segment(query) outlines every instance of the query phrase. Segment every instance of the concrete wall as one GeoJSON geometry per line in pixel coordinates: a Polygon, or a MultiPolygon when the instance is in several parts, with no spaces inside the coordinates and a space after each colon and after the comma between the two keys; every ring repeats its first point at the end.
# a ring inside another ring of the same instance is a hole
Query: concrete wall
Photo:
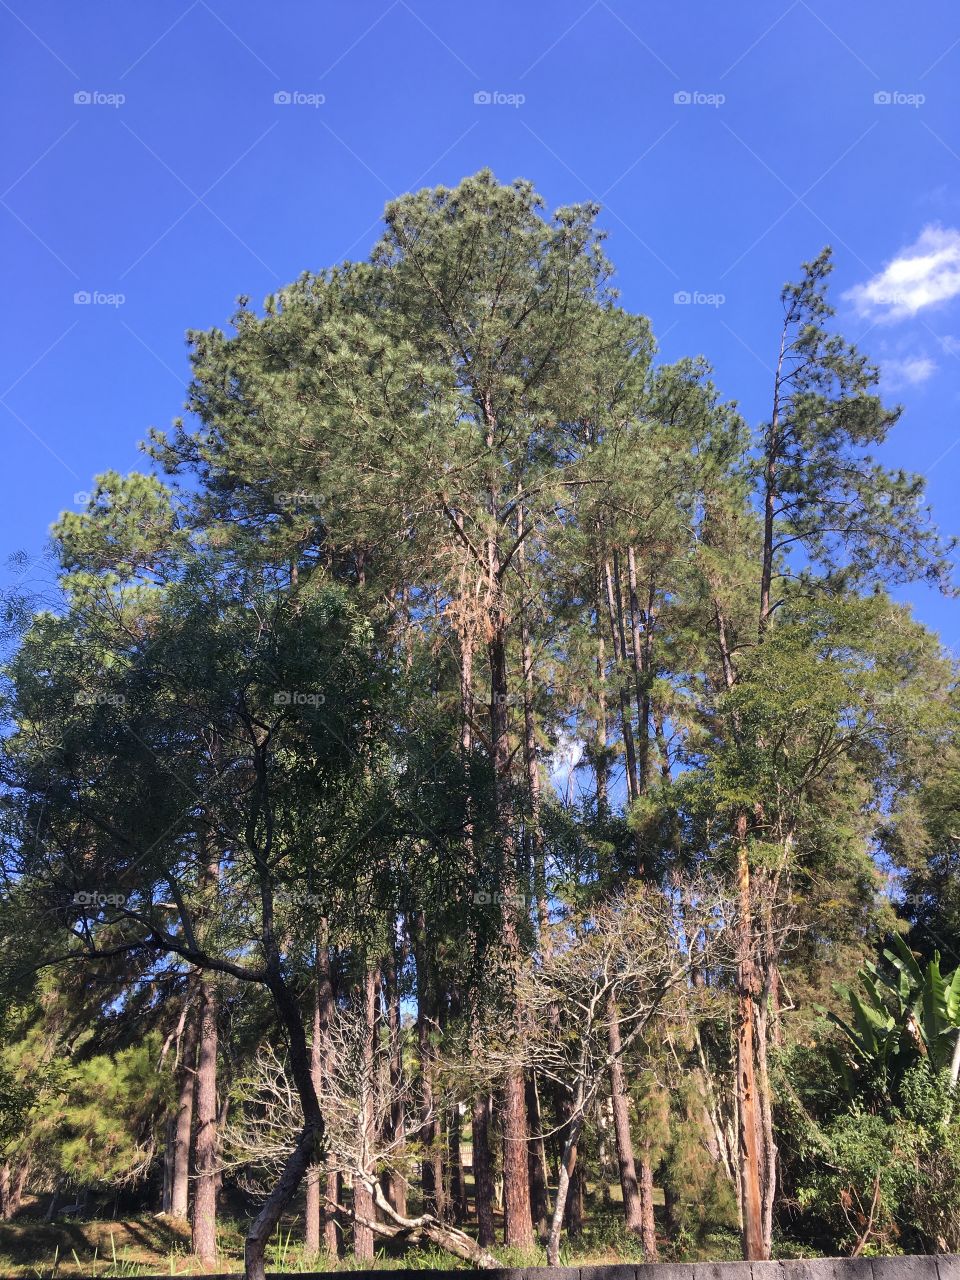
{"type": "MultiPolygon", "coordinates": [[[[755,1263],[742,1262],[675,1264],[670,1263],[560,1268],[539,1267],[473,1273],[494,1280],[960,1280],[960,1255],[941,1255],[876,1258],[817,1259],[755,1263]]],[[[464,1272],[404,1270],[379,1272],[350,1271],[344,1280],[463,1280],[464,1272]]],[[[313,1276],[299,1275],[289,1280],[330,1280],[318,1274],[313,1276]]]]}
{"type": "MultiPolygon", "coordinates": [[[[817,1259],[754,1263],[741,1262],[676,1264],[672,1263],[556,1268],[538,1267],[512,1270],[508,1269],[473,1273],[494,1280],[960,1280],[960,1255],[938,1255],[877,1258],[817,1259]]],[[[464,1280],[464,1271],[387,1270],[383,1271],[351,1271],[343,1273],[303,1273],[287,1276],[282,1273],[267,1272],[275,1280],[329,1280],[333,1274],[343,1275],[344,1280],[464,1280]]],[[[203,1280],[238,1280],[237,1276],[207,1276],[203,1280]]]]}

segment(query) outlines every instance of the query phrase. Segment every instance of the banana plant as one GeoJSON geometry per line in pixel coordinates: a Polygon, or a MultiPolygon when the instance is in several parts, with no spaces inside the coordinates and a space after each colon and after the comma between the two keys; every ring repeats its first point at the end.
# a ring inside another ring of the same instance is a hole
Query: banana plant
{"type": "Polygon", "coordinates": [[[884,955],[898,974],[897,993],[901,1007],[907,1013],[907,1025],[922,1055],[928,1058],[934,1070],[941,1071],[950,1066],[952,1085],[957,1083],[957,1070],[960,1065],[960,966],[952,974],[942,975],[940,967],[940,953],[936,951],[925,969],[921,969],[902,936],[895,935],[893,941],[895,952],[885,948],[884,955]]]}
{"type": "Polygon", "coordinates": [[[886,1092],[918,1057],[926,1058],[936,1073],[949,1069],[951,1085],[956,1085],[960,1069],[960,966],[949,975],[941,974],[939,952],[922,968],[902,936],[895,934],[891,947],[882,952],[893,973],[882,972],[874,963],[868,963],[858,972],[866,998],[837,983],[833,989],[847,1001],[852,1015],[849,1021],[830,1011],[827,1018],[843,1032],[847,1042],[846,1054],[833,1049],[831,1056],[849,1094],[856,1092],[858,1082],[870,1075],[886,1092]]]}

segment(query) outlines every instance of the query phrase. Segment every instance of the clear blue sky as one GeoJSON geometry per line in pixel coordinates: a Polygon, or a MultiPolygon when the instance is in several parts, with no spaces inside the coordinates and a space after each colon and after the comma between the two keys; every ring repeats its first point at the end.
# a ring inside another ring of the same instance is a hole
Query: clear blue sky
{"type": "MultiPolygon", "coordinates": [[[[160,0],[149,4],[118,0],[0,0],[4,146],[0,208],[7,335],[0,351],[0,416],[4,445],[0,553],[41,553],[49,524],[102,469],[145,465],[136,447],[150,425],[166,426],[182,407],[186,372],[184,330],[225,323],[239,294],[261,297],[304,270],[367,254],[386,199],[414,187],[447,183],[489,165],[501,179],[531,178],[551,206],[596,197],[626,305],[651,315],[665,358],[703,352],[715,367],[717,381],[755,423],[768,411],[781,284],[828,241],[836,250],[835,297],[843,330],[879,359],[890,395],[907,406],[884,460],[926,473],[942,526],[956,528],[960,444],[960,10],[954,0],[907,5],[886,0],[739,0],[729,4],[624,0],[326,0],[160,0]],[[677,304],[681,291],[702,300],[677,304]]],[[[911,588],[918,615],[960,647],[960,604],[911,588]]],[[[3,581],[23,574],[4,564],[3,581]]],[[[34,564],[25,580],[47,576],[34,564]]]]}

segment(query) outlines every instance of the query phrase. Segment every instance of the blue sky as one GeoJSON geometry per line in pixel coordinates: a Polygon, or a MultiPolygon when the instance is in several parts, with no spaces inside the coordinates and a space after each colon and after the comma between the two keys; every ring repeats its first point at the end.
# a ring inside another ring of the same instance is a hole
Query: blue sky
{"type": "MultiPolygon", "coordinates": [[[[21,567],[4,564],[0,578],[38,583],[50,575],[38,561],[50,522],[104,469],[145,465],[135,446],[151,425],[165,426],[181,409],[187,370],[183,332],[226,322],[240,293],[256,301],[300,273],[368,252],[386,199],[417,186],[447,183],[489,165],[502,180],[529,177],[551,205],[599,199],[624,303],[651,316],[665,359],[703,352],[752,423],[768,411],[782,283],[827,242],[837,252],[834,294],[840,327],[879,360],[889,395],[907,406],[883,460],[929,474],[929,492],[943,527],[957,529],[960,425],[960,8],[944,0],[908,6],[888,0],[638,3],[634,0],[368,0],[256,3],[246,0],[113,1],[0,0],[3,116],[8,123],[0,181],[0,233],[9,330],[0,352],[0,421],[7,464],[0,480],[0,556],[26,551],[21,567]]],[[[960,647],[960,604],[915,587],[904,594],[949,646],[960,647]]]]}

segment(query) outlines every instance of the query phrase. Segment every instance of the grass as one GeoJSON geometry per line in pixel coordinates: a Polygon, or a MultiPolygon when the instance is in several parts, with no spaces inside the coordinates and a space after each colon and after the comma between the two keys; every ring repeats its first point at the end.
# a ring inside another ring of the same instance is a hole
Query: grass
{"type": "MultiPolygon", "coordinates": [[[[78,1276],[115,1277],[204,1275],[204,1267],[192,1253],[189,1223],[168,1216],[143,1213],[113,1221],[66,1219],[50,1223],[33,1218],[0,1223],[0,1276],[24,1280],[67,1280],[78,1276]]],[[[623,1229],[619,1185],[603,1187],[588,1185],[588,1213],[582,1234],[575,1239],[563,1236],[561,1263],[571,1265],[593,1265],[641,1260],[639,1241],[623,1229]]],[[[340,1259],[308,1254],[302,1244],[302,1217],[294,1213],[284,1220],[267,1250],[267,1272],[350,1271],[362,1267],[350,1256],[340,1259]]],[[[419,1250],[399,1243],[379,1247],[373,1269],[388,1271],[396,1269],[437,1270],[467,1269],[467,1264],[425,1243],[419,1250]]],[[[242,1273],[246,1222],[222,1212],[218,1220],[218,1273],[242,1273]]],[[[678,1252],[686,1260],[719,1260],[738,1257],[738,1241],[729,1233],[717,1230],[678,1252]]],[[[539,1246],[522,1257],[499,1245],[493,1251],[505,1267],[545,1265],[545,1250],[539,1246]]],[[[662,1207],[663,1194],[657,1187],[654,1204],[662,1207]]],[[[473,1187],[468,1173],[468,1192],[473,1187]]]]}
{"type": "Polygon", "coordinates": [[[5,1275],[44,1280],[80,1275],[123,1277],[151,1274],[186,1274],[196,1269],[190,1253],[190,1232],[187,1224],[163,1216],[139,1215],[112,1222],[93,1220],[62,1220],[51,1223],[33,1220],[0,1223],[0,1271],[5,1275]]]}

